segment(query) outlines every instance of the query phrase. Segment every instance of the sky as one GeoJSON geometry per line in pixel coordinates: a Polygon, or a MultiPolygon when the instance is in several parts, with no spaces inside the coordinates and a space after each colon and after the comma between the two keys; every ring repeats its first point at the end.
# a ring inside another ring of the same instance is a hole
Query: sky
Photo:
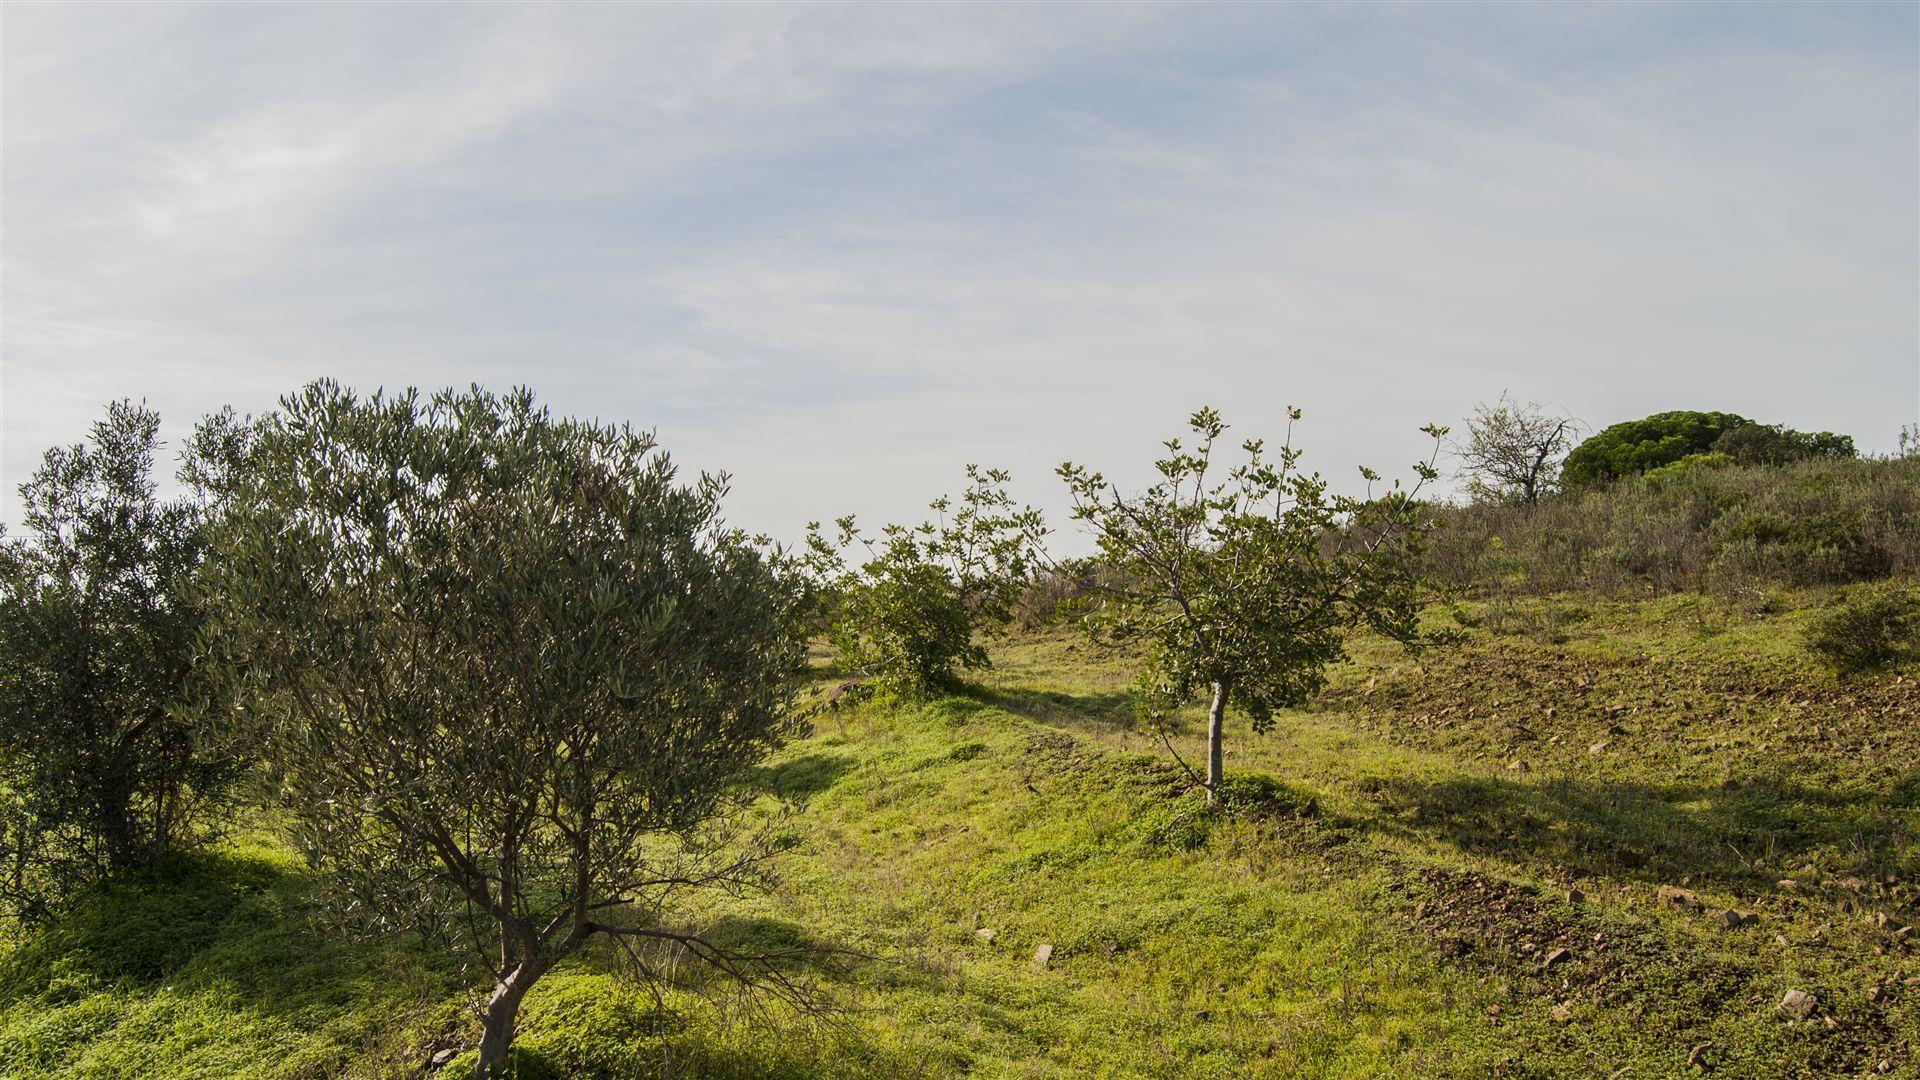
{"type": "Polygon", "coordinates": [[[733,522],[793,540],[810,519],[905,520],[977,463],[1012,469],[1015,495],[1056,512],[1066,501],[1052,468],[1069,458],[1143,485],[1160,442],[1209,402],[1243,435],[1277,435],[1292,404],[1307,463],[1345,486],[1363,463],[1403,477],[1424,448],[1420,424],[1453,423],[1504,391],[1563,409],[1592,427],[1672,408],[1702,408],[1854,435],[1864,449],[1885,451],[1920,414],[1920,4],[1298,5],[139,5],[7,3],[0,23],[0,521],[18,524],[16,489],[48,446],[78,441],[111,399],[146,399],[175,446],[199,417],[224,405],[255,413],[319,376],[362,388],[529,385],[556,411],[651,428],[685,468],[729,471],[733,522]]]}

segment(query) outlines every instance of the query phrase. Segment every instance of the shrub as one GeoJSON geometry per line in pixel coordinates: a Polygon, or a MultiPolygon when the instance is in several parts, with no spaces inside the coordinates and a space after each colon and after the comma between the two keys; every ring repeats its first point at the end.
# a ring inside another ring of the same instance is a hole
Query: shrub
{"type": "Polygon", "coordinates": [[[1882,589],[1856,590],[1819,619],[1807,632],[1806,641],[1808,648],[1841,675],[1864,672],[1920,659],[1920,589],[1882,589]]]}
{"type": "Polygon", "coordinates": [[[1725,468],[1735,464],[1734,459],[1725,453],[1715,452],[1690,454],[1676,461],[1648,470],[1645,474],[1646,483],[1656,488],[1676,482],[1699,470],[1725,468]]]}
{"type": "Polygon", "coordinates": [[[937,519],[912,526],[889,524],[875,540],[862,535],[852,515],[837,520],[837,538],[829,543],[816,524],[809,526],[808,558],[832,642],[844,667],[895,691],[921,697],[952,684],[959,670],[989,666],[986,649],[974,639],[976,630],[1000,628],[1015,618],[1016,605],[1032,581],[1043,525],[1037,510],[1016,506],[1005,488],[1011,477],[1004,471],[967,467],[968,485],[957,501],[943,497],[930,504],[937,519]],[[868,558],[850,567],[842,552],[857,547],[864,549],[868,558]]]}

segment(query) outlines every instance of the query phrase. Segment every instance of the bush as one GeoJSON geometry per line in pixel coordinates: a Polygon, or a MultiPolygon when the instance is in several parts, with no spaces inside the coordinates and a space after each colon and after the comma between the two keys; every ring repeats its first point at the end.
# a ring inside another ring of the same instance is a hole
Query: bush
{"type": "Polygon", "coordinates": [[[1017,604],[1032,582],[1043,525],[1038,511],[1016,506],[1006,490],[1007,472],[967,467],[968,486],[957,500],[942,497],[931,504],[936,520],[913,526],[889,524],[875,540],[863,535],[851,516],[838,519],[836,540],[829,542],[816,524],[809,527],[808,547],[816,597],[842,665],[850,673],[868,676],[889,690],[921,698],[953,684],[959,670],[989,666],[987,650],[975,640],[975,630],[1001,628],[1015,618],[1017,604]],[[850,566],[842,553],[859,546],[868,558],[850,566]]]}
{"type": "Polygon", "coordinates": [[[1725,453],[1715,451],[1705,453],[1691,454],[1676,461],[1647,471],[1644,478],[1650,486],[1657,488],[1681,481],[1698,470],[1726,468],[1734,464],[1734,459],[1725,453]]]}
{"type": "Polygon", "coordinates": [[[1920,589],[1856,590],[1823,616],[1805,635],[1808,648],[1841,675],[1860,673],[1920,659],[1920,589]]]}

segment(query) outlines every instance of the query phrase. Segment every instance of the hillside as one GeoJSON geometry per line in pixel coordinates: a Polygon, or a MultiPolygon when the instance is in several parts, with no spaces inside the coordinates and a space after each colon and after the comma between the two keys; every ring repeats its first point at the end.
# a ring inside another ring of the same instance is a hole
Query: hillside
{"type": "MultiPolygon", "coordinates": [[[[1915,905],[1920,699],[1911,671],[1837,681],[1803,659],[1797,633],[1823,598],[1810,593],[1776,611],[1752,612],[1694,595],[1635,601],[1564,595],[1504,602],[1459,648],[1415,657],[1365,641],[1316,706],[1283,714],[1270,736],[1234,731],[1228,769],[1240,778],[1229,812],[1209,815],[1127,704],[1128,664],[1057,629],[1006,639],[974,690],[910,708],[871,703],[819,712],[812,735],[791,745],[757,775],[769,795],[787,798],[801,843],[774,894],[736,899],[710,915],[724,940],[827,949],[801,967],[836,1007],[818,1018],[739,998],[717,981],[655,1001],[614,977],[617,957],[603,950],[540,983],[528,1001],[519,1044],[521,1076],[1672,1076],[1706,1069],[1732,1076],[1918,1075],[1920,967],[1905,931],[1915,905]],[[1775,1007],[1793,989],[1814,997],[1806,1018],[1784,1018],[1775,1007]]],[[[423,1076],[434,1053],[472,1045],[462,975],[405,946],[340,946],[315,926],[302,867],[256,824],[215,852],[94,893],[70,919],[9,947],[0,1006],[0,1073],[9,1076],[423,1076]]]]}

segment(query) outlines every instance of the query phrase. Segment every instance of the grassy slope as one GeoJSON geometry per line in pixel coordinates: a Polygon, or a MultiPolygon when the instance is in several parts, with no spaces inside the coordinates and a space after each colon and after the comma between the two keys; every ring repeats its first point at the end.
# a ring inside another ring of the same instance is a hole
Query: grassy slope
{"type": "MultiPolygon", "coordinates": [[[[1914,1074],[1920,969],[1898,928],[1913,917],[1920,689],[1911,673],[1837,685],[1800,662],[1792,641],[1805,612],[1748,618],[1682,598],[1628,605],[1546,600],[1448,654],[1415,659],[1366,643],[1321,704],[1284,716],[1270,736],[1233,731],[1228,769],[1271,773],[1294,792],[1208,816],[1150,735],[1131,728],[1124,663],[1056,632],[1007,642],[978,691],[907,710],[871,705],[830,713],[762,773],[761,783],[800,805],[794,823],[809,843],[777,895],[729,902],[711,915],[716,933],[744,941],[823,943],[872,956],[816,970],[848,1011],[822,1024],[682,994],[667,1017],[609,975],[612,958],[596,954],[536,989],[523,1026],[529,1072],[765,1076],[1396,1075],[1685,1076],[1691,1049],[1723,1075],[1914,1074]],[[1789,1023],[1772,1010],[1788,987],[1818,995],[1814,1016],[1789,1023]],[[1689,887],[1705,907],[1690,911],[1655,902],[1659,884],[1689,887]],[[1760,912],[1760,924],[1728,930],[1711,913],[1732,905],[1760,912]],[[1044,969],[1031,958],[1043,942],[1056,950],[1044,969]]],[[[0,987],[0,1075],[415,1075],[432,1049],[466,1041],[459,976],[411,952],[334,947],[308,925],[304,878],[284,856],[263,845],[212,856],[98,897],[59,930],[14,947],[0,987]]]]}

